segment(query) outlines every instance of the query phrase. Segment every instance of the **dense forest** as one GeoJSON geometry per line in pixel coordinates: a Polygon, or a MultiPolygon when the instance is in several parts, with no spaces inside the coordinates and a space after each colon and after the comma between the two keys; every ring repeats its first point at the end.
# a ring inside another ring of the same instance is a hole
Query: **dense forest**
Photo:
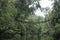
{"type": "Polygon", "coordinates": [[[38,9],[39,7],[41,11],[42,9],[39,3],[40,0],[0,0],[0,40],[60,40],[60,0],[52,0],[54,1],[52,10],[48,12],[48,13],[45,17],[45,18],[41,16],[37,16],[34,14],[34,10],[38,9]],[[37,2],[35,5],[36,5],[35,9],[34,7],[29,8],[29,5],[34,4],[32,3],[37,2]]]}

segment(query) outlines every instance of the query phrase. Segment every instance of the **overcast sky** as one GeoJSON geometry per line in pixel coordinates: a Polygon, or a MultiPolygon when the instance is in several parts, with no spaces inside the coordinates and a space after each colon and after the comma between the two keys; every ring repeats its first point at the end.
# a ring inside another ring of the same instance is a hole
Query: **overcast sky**
{"type": "MultiPolygon", "coordinates": [[[[44,8],[49,7],[51,10],[53,1],[45,0],[41,0],[43,1],[39,1],[42,8],[44,8]]],[[[37,16],[41,16],[46,17],[43,15],[47,13],[44,12],[41,12],[39,8],[35,11],[35,13],[37,16]]]]}

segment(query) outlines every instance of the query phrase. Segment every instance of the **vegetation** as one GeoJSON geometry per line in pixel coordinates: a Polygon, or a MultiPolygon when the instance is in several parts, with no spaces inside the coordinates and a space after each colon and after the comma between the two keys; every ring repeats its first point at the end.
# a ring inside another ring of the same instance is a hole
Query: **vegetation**
{"type": "Polygon", "coordinates": [[[0,0],[0,40],[59,40],[60,38],[60,0],[54,0],[53,7],[52,9],[54,9],[48,13],[45,17],[46,18],[44,18],[40,16],[36,16],[33,11],[36,9],[33,7],[29,8],[29,5],[35,3],[33,2],[37,2],[36,7],[37,8],[41,8],[39,4],[38,0],[0,0]]]}

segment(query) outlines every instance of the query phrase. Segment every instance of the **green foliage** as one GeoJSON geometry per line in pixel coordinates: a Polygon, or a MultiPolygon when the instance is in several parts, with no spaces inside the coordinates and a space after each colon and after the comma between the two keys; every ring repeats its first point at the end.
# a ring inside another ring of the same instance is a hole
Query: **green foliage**
{"type": "MultiPolygon", "coordinates": [[[[1,40],[7,40],[10,39],[10,40],[54,40],[55,38],[53,36],[54,34],[57,35],[55,34],[55,31],[56,33],[60,32],[60,19],[59,18],[60,18],[59,14],[60,15],[59,11],[60,11],[60,4],[59,3],[60,3],[60,1],[57,1],[55,0],[55,2],[54,2],[53,10],[51,12],[49,12],[49,14],[44,18],[40,16],[37,16],[35,14],[33,14],[33,11],[31,11],[31,9],[28,7],[29,5],[26,5],[29,4],[29,2],[25,2],[30,0],[0,0],[0,38],[1,40]],[[44,21],[46,21],[47,20],[48,22],[45,23],[44,21]],[[44,23],[41,23],[42,20],[44,23]]],[[[40,7],[39,2],[38,4],[37,7],[40,7]]],[[[36,1],[36,0],[35,1],[36,1]]],[[[38,0],[37,0],[38,1],[38,0]]]]}
{"type": "Polygon", "coordinates": [[[60,18],[60,15],[59,17],[60,13],[60,7],[59,3],[60,5],[60,0],[54,0],[54,4],[53,9],[48,15],[46,18],[48,18],[48,20],[50,20],[49,24],[51,29],[53,30],[49,31],[53,33],[50,34],[54,40],[59,40],[60,37],[57,36],[60,35],[60,34],[58,34],[60,31],[60,20],[59,22],[60,18]],[[52,36],[53,35],[55,36],[52,36]],[[58,37],[58,38],[57,39],[57,37],[58,37]]]}

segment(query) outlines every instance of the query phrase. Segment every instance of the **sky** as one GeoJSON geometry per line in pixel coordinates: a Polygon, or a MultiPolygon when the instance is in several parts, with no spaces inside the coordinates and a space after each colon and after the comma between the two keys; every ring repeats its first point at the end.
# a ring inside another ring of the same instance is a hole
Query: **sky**
{"type": "MultiPolygon", "coordinates": [[[[42,0],[40,1],[39,2],[42,8],[44,8],[49,7],[51,10],[53,1],[46,0],[42,0]]],[[[44,18],[46,13],[44,12],[40,12],[42,11],[38,8],[34,13],[38,16],[43,16],[44,18]]]]}

